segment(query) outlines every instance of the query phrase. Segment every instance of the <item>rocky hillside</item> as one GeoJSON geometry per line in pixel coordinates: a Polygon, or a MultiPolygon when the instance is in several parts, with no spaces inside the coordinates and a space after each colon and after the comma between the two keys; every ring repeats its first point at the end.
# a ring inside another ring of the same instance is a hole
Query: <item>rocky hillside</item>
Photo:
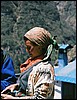
{"type": "Polygon", "coordinates": [[[56,3],[58,11],[59,11],[60,17],[61,19],[65,20],[65,22],[69,24],[72,28],[76,30],[76,1],[53,1],[56,3]]]}
{"type": "MultiPolygon", "coordinates": [[[[64,42],[72,45],[72,46],[76,45],[76,2],[74,1],[1,1],[1,47],[4,48],[7,54],[11,54],[10,55],[13,59],[15,67],[15,71],[18,72],[19,72],[19,68],[20,64],[24,62],[28,57],[28,55],[25,50],[25,47],[23,39],[23,35],[31,28],[36,26],[40,26],[45,28],[50,32],[52,36],[57,36],[57,41],[58,43],[62,43],[62,41],[66,41],[64,42]]],[[[55,52],[53,52],[52,56],[52,60],[53,64],[54,62],[57,58],[57,53],[54,57],[55,52]]]]}
{"type": "Polygon", "coordinates": [[[72,49],[67,53],[68,57],[68,62],[69,62],[73,61],[76,57],[76,45],[74,45],[72,49]]]}

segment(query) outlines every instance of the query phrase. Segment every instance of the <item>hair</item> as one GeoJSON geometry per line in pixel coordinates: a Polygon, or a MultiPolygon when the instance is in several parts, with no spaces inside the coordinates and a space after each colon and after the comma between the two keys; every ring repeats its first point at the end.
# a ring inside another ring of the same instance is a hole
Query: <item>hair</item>
{"type": "Polygon", "coordinates": [[[28,40],[32,42],[31,43],[34,45],[38,45],[36,43],[30,40],[26,37],[25,36],[23,37],[25,42],[26,41],[28,40]]]}

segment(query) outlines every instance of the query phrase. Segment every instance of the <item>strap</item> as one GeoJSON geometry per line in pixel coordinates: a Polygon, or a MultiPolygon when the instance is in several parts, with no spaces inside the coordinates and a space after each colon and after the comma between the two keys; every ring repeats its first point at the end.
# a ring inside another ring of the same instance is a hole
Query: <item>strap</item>
{"type": "Polygon", "coordinates": [[[17,81],[19,84],[20,89],[23,88],[21,89],[26,90],[28,79],[29,75],[33,68],[35,66],[41,62],[43,61],[40,61],[36,63],[30,67],[22,73],[21,72],[20,76],[17,81]]]}

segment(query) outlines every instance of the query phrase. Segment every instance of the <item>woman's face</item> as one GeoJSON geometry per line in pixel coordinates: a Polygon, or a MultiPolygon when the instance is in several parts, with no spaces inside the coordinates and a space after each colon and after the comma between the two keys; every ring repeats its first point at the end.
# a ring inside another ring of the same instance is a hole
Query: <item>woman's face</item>
{"type": "Polygon", "coordinates": [[[26,48],[26,52],[28,52],[32,59],[33,59],[41,55],[42,55],[42,51],[41,53],[42,49],[40,46],[34,45],[31,41],[27,40],[25,42],[26,48]]]}

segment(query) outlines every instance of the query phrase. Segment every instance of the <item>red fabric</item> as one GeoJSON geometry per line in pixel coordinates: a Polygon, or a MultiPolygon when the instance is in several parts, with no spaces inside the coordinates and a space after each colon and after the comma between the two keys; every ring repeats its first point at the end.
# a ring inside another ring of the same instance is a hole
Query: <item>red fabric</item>
{"type": "Polygon", "coordinates": [[[24,72],[26,70],[31,66],[36,63],[42,60],[43,58],[43,56],[39,56],[41,57],[38,57],[34,59],[28,58],[25,63],[21,64],[20,67],[20,72],[24,72]]]}

